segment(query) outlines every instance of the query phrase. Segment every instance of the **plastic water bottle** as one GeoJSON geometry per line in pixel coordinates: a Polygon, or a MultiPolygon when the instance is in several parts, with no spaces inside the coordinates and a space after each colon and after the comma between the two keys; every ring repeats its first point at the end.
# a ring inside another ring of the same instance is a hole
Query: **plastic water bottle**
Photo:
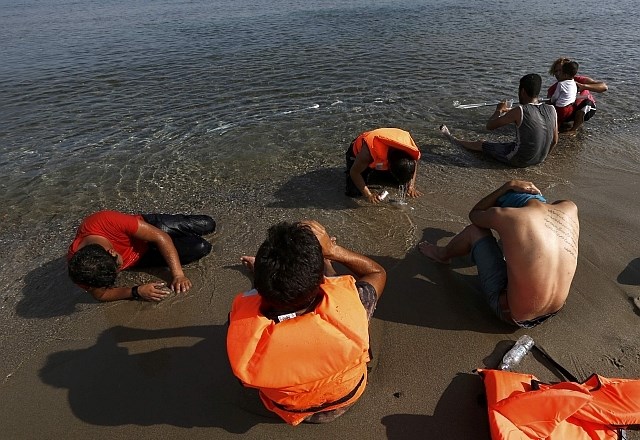
{"type": "Polygon", "coordinates": [[[534,343],[533,339],[527,335],[523,335],[518,339],[514,345],[504,356],[499,366],[499,369],[504,370],[510,370],[520,363],[521,361],[531,349],[533,347],[534,343]]]}

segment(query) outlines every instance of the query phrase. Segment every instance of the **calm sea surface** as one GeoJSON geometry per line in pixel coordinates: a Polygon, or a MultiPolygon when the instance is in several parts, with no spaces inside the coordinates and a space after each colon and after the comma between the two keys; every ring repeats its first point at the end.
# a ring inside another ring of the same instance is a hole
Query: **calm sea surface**
{"type": "MultiPolygon", "coordinates": [[[[225,220],[233,234],[264,236],[264,227],[278,219],[315,214],[304,209],[333,209],[335,223],[351,224],[358,215],[341,200],[343,153],[350,141],[362,131],[382,126],[397,126],[409,130],[423,150],[425,167],[435,163],[454,188],[468,184],[456,178],[460,167],[492,168],[486,161],[452,147],[438,136],[436,128],[444,122],[457,134],[473,138],[511,136],[511,130],[488,135],[483,128],[491,109],[457,110],[452,105],[454,99],[466,103],[516,97],[519,77],[532,71],[543,75],[545,89],[553,80],[546,73],[552,60],[565,54],[579,61],[582,73],[607,82],[610,91],[598,97],[598,113],[576,140],[565,141],[565,150],[557,152],[559,166],[540,167],[542,178],[587,166],[639,175],[640,117],[636,95],[640,62],[640,14],[635,0],[585,0],[565,2],[560,9],[546,1],[367,0],[313,1],[281,0],[126,0],[0,0],[0,254],[4,262],[0,283],[16,287],[27,269],[62,255],[81,217],[97,209],[110,208],[131,211],[203,211],[225,220]]],[[[428,196],[429,178],[421,178],[421,186],[428,196]]]]}

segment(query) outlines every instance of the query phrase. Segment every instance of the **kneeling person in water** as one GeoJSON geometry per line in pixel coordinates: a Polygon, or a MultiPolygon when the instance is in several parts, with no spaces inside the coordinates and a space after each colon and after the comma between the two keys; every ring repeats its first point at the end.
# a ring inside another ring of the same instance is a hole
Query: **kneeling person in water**
{"type": "Polygon", "coordinates": [[[180,215],[158,214],[131,215],[113,211],[100,211],[85,218],[78,229],[76,236],[68,251],[68,273],[73,282],[88,291],[99,301],[110,301],[124,299],[139,299],[159,301],[171,292],[163,284],[155,282],[133,287],[114,287],[118,272],[134,266],[139,267],[168,266],[173,277],[169,287],[176,292],[187,292],[193,284],[184,274],[181,264],[187,264],[208,255],[213,247],[202,236],[215,232],[216,222],[208,215],[180,215]]]}
{"type": "Polygon", "coordinates": [[[406,185],[406,195],[410,197],[417,197],[422,194],[415,187],[416,182],[417,162],[420,157],[420,151],[409,133],[403,130],[395,128],[381,128],[363,133],[352,142],[346,152],[346,195],[350,197],[358,197],[363,195],[372,203],[377,203],[381,201],[379,195],[369,189],[367,183],[371,173],[375,171],[388,173],[401,185],[406,185]]]}

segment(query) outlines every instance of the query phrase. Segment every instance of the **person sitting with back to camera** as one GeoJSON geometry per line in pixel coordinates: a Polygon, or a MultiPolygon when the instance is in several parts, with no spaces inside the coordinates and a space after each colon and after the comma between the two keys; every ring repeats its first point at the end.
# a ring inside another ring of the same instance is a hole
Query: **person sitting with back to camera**
{"type": "Polygon", "coordinates": [[[432,261],[448,265],[451,258],[470,255],[477,268],[482,296],[498,318],[509,324],[524,328],[530,328],[542,323],[556,314],[565,304],[577,266],[579,233],[578,209],[574,202],[567,200],[559,200],[549,204],[532,182],[513,180],[507,182],[478,202],[469,213],[470,224],[452,238],[445,247],[425,241],[419,244],[419,250],[432,261]],[[498,243],[491,230],[498,232],[502,246],[498,243]]]}
{"type": "Polygon", "coordinates": [[[212,248],[211,244],[201,236],[215,232],[216,223],[209,215],[149,214],[131,215],[115,211],[100,211],[85,218],[77,230],[76,236],[68,250],[68,274],[72,281],[90,293],[99,301],[111,301],[123,299],[139,299],[151,301],[160,301],[172,292],[187,292],[193,285],[185,275],[181,265],[196,261],[209,254],[212,248]],[[135,266],[135,267],[157,267],[168,266],[173,276],[168,289],[163,283],[153,282],[131,287],[114,287],[118,272],[135,266]]]}
{"type": "Polygon", "coordinates": [[[233,372],[244,386],[258,389],[263,405],[294,427],[302,422],[317,423],[330,422],[344,413],[363,395],[367,382],[367,363],[369,359],[369,323],[386,282],[386,272],[379,264],[369,258],[338,245],[315,220],[295,223],[280,222],[269,229],[267,238],[260,247],[255,257],[244,256],[240,259],[254,274],[254,289],[236,296],[231,308],[227,338],[227,352],[233,372]],[[340,263],[355,275],[337,276],[331,262],[340,263]]]}
{"type": "Polygon", "coordinates": [[[519,105],[512,108],[508,108],[506,101],[500,102],[486,124],[487,130],[493,130],[511,124],[515,125],[515,140],[511,142],[470,141],[457,138],[452,135],[445,124],[440,127],[441,133],[455,145],[474,151],[482,152],[492,157],[498,161],[516,167],[525,167],[535,165],[544,161],[549,153],[558,142],[558,132],[556,112],[553,106],[540,103],[538,99],[542,82],[541,76],[534,74],[528,74],[520,78],[518,91],[519,105]]]}
{"type": "Polygon", "coordinates": [[[382,172],[392,177],[401,185],[406,186],[406,196],[414,198],[422,195],[416,188],[417,163],[420,158],[420,151],[411,136],[408,132],[397,128],[381,128],[362,133],[352,142],[345,153],[346,161],[346,195],[350,197],[359,197],[364,194],[368,201],[375,204],[381,201],[380,196],[368,188],[367,184],[372,172],[382,172]]]}

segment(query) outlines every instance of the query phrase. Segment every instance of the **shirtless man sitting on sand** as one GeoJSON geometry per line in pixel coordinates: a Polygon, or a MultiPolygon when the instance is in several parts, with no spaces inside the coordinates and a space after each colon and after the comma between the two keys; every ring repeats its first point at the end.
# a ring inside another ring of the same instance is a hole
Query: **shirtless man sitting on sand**
{"type": "Polygon", "coordinates": [[[579,227],[577,206],[571,201],[563,200],[548,204],[534,183],[514,180],[506,183],[477,203],[469,213],[471,224],[458,234],[444,247],[425,242],[419,244],[420,251],[433,261],[446,264],[454,257],[470,254],[478,269],[482,292],[492,310],[505,322],[525,328],[535,327],[557,313],[565,303],[577,265],[579,227]],[[491,230],[496,230],[503,245],[501,250],[491,230]]]}

